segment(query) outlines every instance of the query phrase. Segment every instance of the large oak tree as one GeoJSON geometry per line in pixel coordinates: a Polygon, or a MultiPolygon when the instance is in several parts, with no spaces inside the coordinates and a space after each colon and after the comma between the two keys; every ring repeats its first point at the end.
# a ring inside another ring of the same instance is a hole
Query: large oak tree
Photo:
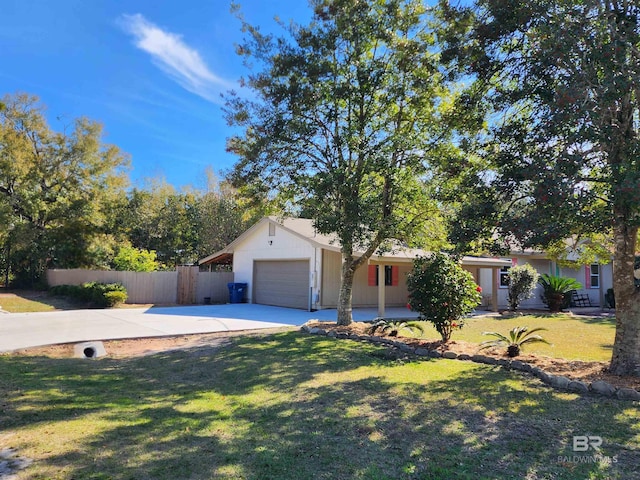
{"type": "Polygon", "coordinates": [[[479,0],[473,8],[451,9],[443,6],[451,26],[446,33],[448,58],[456,60],[470,86],[468,93],[472,105],[488,110],[490,127],[474,150],[487,161],[487,169],[476,174],[474,204],[462,210],[468,240],[477,234],[495,232],[524,246],[544,247],[566,238],[578,239],[595,235],[609,235],[614,245],[614,279],[617,325],[610,370],[617,374],[640,375],[640,293],[634,285],[634,263],[640,212],[640,7],[637,2],[628,0],[532,0],[525,2],[502,0],[479,0]]]}
{"type": "Polygon", "coordinates": [[[35,282],[47,266],[76,267],[92,264],[88,254],[92,239],[106,228],[111,208],[124,192],[126,180],[123,169],[128,163],[127,157],[115,146],[102,142],[102,125],[81,117],[61,132],[52,131],[45,118],[44,109],[37,97],[26,94],[5,95],[0,110],[0,222],[4,227],[0,232],[5,270],[11,266],[19,281],[35,282]]]}
{"type": "Polygon", "coordinates": [[[447,143],[452,134],[445,120],[452,107],[450,96],[438,67],[438,54],[430,24],[431,13],[420,0],[315,0],[310,2],[314,15],[308,25],[283,25],[284,35],[278,38],[262,34],[258,28],[242,23],[248,38],[237,49],[254,71],[243,82],[253,92],[246,96],[232,95],[228,97],[227,110],[229,122],[242,128],[242,134],[229,139],[227,148],[240,157],[231,176],[237,186],[250,184],[257,192],[274,192],[312,217],[319,232],[336,234],[341,246],[342,264],[337,323],[348,324],[352,321],[352,288],[355,271],[375,253],[388,247],[390,238],[407,243],[421,235],[424,239],[425,226],[440,216],[430,198],[429,181],[431,174],[430,159],[448,156],[447,143]]]}

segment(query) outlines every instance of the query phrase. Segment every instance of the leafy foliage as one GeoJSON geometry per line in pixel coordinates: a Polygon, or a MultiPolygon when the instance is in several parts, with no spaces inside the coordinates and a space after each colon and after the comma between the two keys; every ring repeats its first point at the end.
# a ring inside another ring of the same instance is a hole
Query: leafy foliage
{"type": "Polygon", "coordinates": [[[501,0],[479,0],[474,7],[450,7],[442,1],[443,14],[451,23],[442,36],[447,41],[442,54],[468,83],[467,95],[472,109],[483,112],[495,121],[469,145],[485,160],[487,170],[476,172],[469,197],[490,200],[480,203],[490,214],[483,216],[461,215],[458,241],[470,243],[478,233],[488,236],[498,233],[506,245],[542,247],[570,238],[588,239],[596,235],[609,236],[614,247],[617,331],[610,368],[614,373],[640,375],[640,300],[633,283],[633,265],[640,222],[640,136],[638,119],[640,115],[640,7],[636,1],[609,2],[604,0],[569,1],[535,0],[524,2],[501,0]]]}
{"type": "Polygon", "coordinates": [[[4,108],[0,109],[0,223],[8,227],[0,236],[5,251],[10,252],[5,261],[5,269],[12,269],[17,284],[31,285],[38,281],[45,269],[50,266],[65,268],[80,267],[91,263],[86,246],[107,226],[109,213],[124,191],[126,180],[123,169],[127,166],[128,159],[117,147],[102,143],[102,125],[84,118],[76,119],[73,125],[61,132],[54,132],[45,121],[44,108],[36,97],[25,94],[5,95],[2,101],[4,108]]]}
{"type": "Polygon", "coordinates": [[[86,302],[95,307],[102,308],[110,308],[127,301],[127,292],[125,287],[118,283],[112,283],[108,284],[93,282],[88,282],[81,285],[62,285],[51,287],[49,290],[52,295],[67,296],[74,298],[80,301],[86,302]]]}
{"type": "Polygon", "coordinates": [[[532,297],[538,281],[539,275],[534,267],[528,264],[514,266],[509,270],[508,293],[508,302],[512,311],[516,311],[522,301],[532,297]]]}
{"type": "Polygon", "coordinates": [[[311,2],[313,17],[308,26],[291,24],[282,37],[276,38],[262,34],[258,28],[243,22],[243,29],[248,37],[237,50],[255,70],[242,82],[255,93],[250,98],[232,94],[227,98],[226,110],[229,123],[241,127],[243,134],[228,139],[228,149],[240,158],[231,175],[234,186],[246,188],[249,184],[260,196],[277,198],[283,206],[301,210],[314,221],[319,233],[335,234],[340,241],[343,264],[338,307],[338,323],[351,323],[351,296],[354,272],[377,251],[390,248],[392,239],[407,244],[421,242],[442,243],[436,236],[442,216],[432,196],[430,161],[446,162],[454,129],[448,115],[453,105],[444,78],[439,69],[433,34],[429,27],[429,12],[423,2],[412,0],[375,1],[316,0],[311,2]]]}
{"type": "Polygon", "coordinates": [[[374,334],[379,331],[390,336],[399,336],[404,330],[413,335],[417,334],[421,336],[424,332],[424,328],[420,323],[413,321],[392,320],[382,319],[373,323],[369,329],[369,333],[374,334]]]}
{"type": "Polygon", "coordinates": [[[407,278],[409,293],[409,305],[411,309],[420,313],[421,318],[432,323],[440,334],[443,342],[447,342],[455,328],[462,328],[464,322],[463,317],[473,311],[481,302],[481,289],[475,282],[471,273],[463,269],[459,264],[444,254],[438,253],[426,258],[422,257],[415,260],[413,268],[407,278]]]}
{"type": "Polygon", "coordinates": [[[509,331],[509,337],[496,332],[483,332],[484,335],[496,336],[497,340],[486,341],[481,343],[481,350],[494,347],[505,346],[507,347],[507,355],[510,357],[515,357],[521,354],[519,353],[525,344],[542,343],[548,344],[550,343],[539,335],[533,333],[546,330],[545,328],[535,328],[531,330],[526,327],[515,327],[509,331]]]}
{"type": "Polygon", "coordinates": [[[570,299],[566,296],[572,291],[581,289],[583,285],[574,279],[569,277],[551,276],[547,274],[542,274],[538,281],[543,288],[543,292],[541,296],[542,301],[547,305],[551,312],[556,312],[560,311],[566,306],[567,306],[570,299]]]}
{"type": "Polygon", "coordinates": [[[156,259],[156,252],[140,249],[126,245],[124,245],[119,248],[117,253],[113,260],[115,270],[124,271],[145,272],[149,272],[157,270],[159,265],[156,259]]]}
{"type": "Polygon", "coordinates": [[[151,250],[156,252],[158,262],[165,267],[170,268],[180,264],[193,264],[199,259],[221,249],[237,237],[262,214],[261,210],[246,208],[234,190],[226,183],[219,184],[211,172],[206,172],[208,179],[207,187],[201,190],[189,189],[185,191],[178,191],[163,180],[149,180],[144,188],[136,188],[131,191],[116,215],[120,235],[128,240],[133,247],[144,250],[151,250]]]}

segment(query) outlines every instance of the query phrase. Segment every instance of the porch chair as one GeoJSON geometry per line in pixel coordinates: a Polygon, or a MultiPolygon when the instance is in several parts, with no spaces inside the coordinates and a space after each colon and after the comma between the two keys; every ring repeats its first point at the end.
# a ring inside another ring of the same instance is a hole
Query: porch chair
{"type": "Polygon", "coordinates": [[[576,307],[592,307],[592,303],[587,293],[579,293],[575,290],[571,290],[571,306],[576,307]]]}

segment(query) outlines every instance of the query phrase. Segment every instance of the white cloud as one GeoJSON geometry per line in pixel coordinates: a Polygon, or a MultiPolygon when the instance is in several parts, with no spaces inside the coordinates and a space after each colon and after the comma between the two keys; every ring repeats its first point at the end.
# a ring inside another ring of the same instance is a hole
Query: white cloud
{"type": "Polygon", "coordinates": [[[233,87],[230,83],[211,72],[197,51],[186,44],[181,36],[164,30],[147,20],[140,14],[122,15],[119,23],[125,31],[133,36],[135,46],[151,55],[154,63],[187,90],[208,100],[216,103],[220,103],[219,92],[233,87]]]}

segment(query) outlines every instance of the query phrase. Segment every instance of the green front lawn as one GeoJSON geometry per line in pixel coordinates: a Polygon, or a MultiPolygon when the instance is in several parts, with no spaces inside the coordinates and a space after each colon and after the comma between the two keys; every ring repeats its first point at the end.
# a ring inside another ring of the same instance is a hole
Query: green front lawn
{"type": "Polygon", "coordinates": [[[529,376],[471,362],[425,359],[406,362],[388,360],[383,348],[364,343],[287,332],[270,336],[235,338],[233,344],[218,349],[200,348],[131,359],[76,360],[0,355],[0,448],[9,446],[35,461],[33,465],[17,475],[19,479],[379,479],[633,479],[640,463],[640,413],[636,404],[554,391],[529,376]],[[573,463],[573,455],[588,456],[594,452],[573,453],[572,435],[597,435],[603,438],[601,455],[617,460],[613,463],[573,463]]]}
{"type": "MultiPolygon", "coordinates": [[[[455,330],[451,339],[477,343],[493,339],[493,337],[482,335],[485,331],[496,331],[505,335],[513,328],[517,326],[526,326],[530,328],[543,327],[549,331],[539,333],[553,345],[538,344],[526,345],[523,353],[533,353],[556,358],[563,358],[573,360],[596,361],[610,361],[615,334],[615,318],[599,317],[573,316],[565,314],[541,314],[515,317],[474,317],[466,320],[464,327],[460,330],[455,330]]],[[[425,331],[423,338],[438,339],[439,335],[430,323],[422,322],[425,331]]]]}
{"type": "Polygon", "coordinates": [[[76,303],[70,301],[65,298],[50,296],[47,292],[27,291],[18,291],[8,294],[0,295],[0,308],[5,311],[12,313],[33,312],[43,312],[79,308],[76,303]]]}

